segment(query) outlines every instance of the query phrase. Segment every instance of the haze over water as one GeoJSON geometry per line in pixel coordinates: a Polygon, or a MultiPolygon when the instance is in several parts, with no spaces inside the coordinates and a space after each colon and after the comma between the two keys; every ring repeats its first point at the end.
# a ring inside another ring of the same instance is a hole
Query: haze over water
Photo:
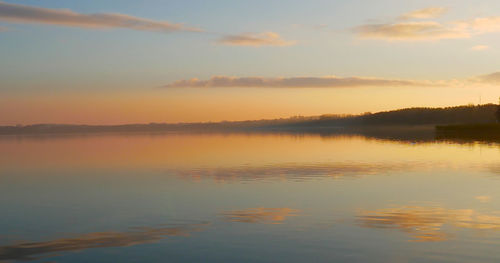
{"type": "Polygon", "coordinates": [[[96,134],[92,135],[42,136],[4,136],[0,138],[0,231],[0,261],[67,262],[305,262],[499,262],[500,256],[497,252],[500,238],[500,145],[494,144],[440,142],[434,141],[419,143],[406,141],[382,140],[357,136],[336,136],[269,134],[139,134],[131,135],[96,134]]]}

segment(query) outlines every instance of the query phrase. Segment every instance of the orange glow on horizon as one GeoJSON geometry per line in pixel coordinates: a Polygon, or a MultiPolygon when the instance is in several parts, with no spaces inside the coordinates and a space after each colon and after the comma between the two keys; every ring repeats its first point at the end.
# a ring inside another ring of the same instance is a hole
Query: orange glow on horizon
{"type": "Polygon", "coordinates": [[[166,90],[156,89],[143,91],[105,92],[94,94],[67,93],[54,95],[41,94],[29,95],[8,95],[0,98],[0,112],[6,112],[0,119],[0,125],[32,124],[43,123],[78,124],[117,124],[163,122],[169,123],[188,122],[229,121],[285,118],[293,116],[315,116],[325,114],[360,114],[368,111],[373,112],[411,107],[437,107],[462,105],[470,103],[479,104],[478,94],[482,94],[481,103],[497,103],[497,91],[493,88],[476,89],[464,88],[443,88],[380,88],[375,90],[368,88],[342,89],[302,88],[291,89],[275,88],[229,88],[213,89],[195,88],[166,90]],[[449,94],[446,96],[428,96],[437,92],[449,94]]]}

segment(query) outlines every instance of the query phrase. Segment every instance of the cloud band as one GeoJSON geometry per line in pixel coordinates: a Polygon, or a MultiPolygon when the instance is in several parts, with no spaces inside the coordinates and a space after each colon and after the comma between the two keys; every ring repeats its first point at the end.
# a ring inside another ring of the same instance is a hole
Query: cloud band
{"type": "Polygon", "coordinates": [[[322,88],[336,88],[359,87],[382,86],[421,86],[436,85],[431,83],[408,80],[384,79],[356,77],[302,77],[280,78],[246,77],[215,76],[207,80],[192,79],[176,81],[165,86],[168,88],[185,88],[189,87],[200,88],[231,87],[249,87],[256,88],[260,87],[279,88],[311,88],[315,87],[322,88]]]}
{"type": "Polygon", "coordinates": [[[122,28],[145,31],[171,32],[174,31],[200,31],[199,29],[187,27],[181,24],[176,24],[165,21],[157,21],[123,14],[113,13],[82,14],[66,9],[54,9],[35,7],[23,5],[0,2],[0,20],[15,23],[24,23],[45,24],[72,27],[99,29],[122,28]]]}

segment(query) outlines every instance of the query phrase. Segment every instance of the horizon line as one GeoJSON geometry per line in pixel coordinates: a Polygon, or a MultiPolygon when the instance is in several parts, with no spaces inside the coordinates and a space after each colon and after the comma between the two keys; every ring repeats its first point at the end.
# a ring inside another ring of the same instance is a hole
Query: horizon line
{"type": "Polygon", "coordinates": [[[204,124],[240,123],[247,122],[265,121],[286,120],[290,120],[295,118],[300,119],[309,119],[325,117],[325,116],[332,117],[342,118],[355,117],[367,115],[401,111],[403,110],[418,109],[443,109],[465,107],[478,107],[492,105],[499,105],[494,103],[476,104],[469,103],[471,104],[465,104],[453,106],[433,107],[424,107],[426,106],[417,107],[399,108],[391,110],[386,110],[374,112],[367,111],[367,112],[355,114],[348,114],[350,113],[342,114],[326,113],[318,115],[310,115],[306,116],[300,115],[267,119],[258,119],[236,120],[203,121],[197,122],[157,122],[131,123],[109,124],[91,124],[85,123],[81,124],[73,123],[47,123],[39,122],[41,123],[23,124],[0,125],[0,127],[24,127],[48,125],[59,126],[104,126],[108,127],[117,126],[146,125],[181,125],[204,124]]]}

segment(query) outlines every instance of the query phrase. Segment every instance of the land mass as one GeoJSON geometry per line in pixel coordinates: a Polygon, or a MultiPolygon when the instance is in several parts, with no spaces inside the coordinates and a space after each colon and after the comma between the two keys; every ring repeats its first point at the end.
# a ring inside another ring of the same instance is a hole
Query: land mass
{"type": "Polygon", "coordinates": [[[343,133],[369,135],[380,137],[404,136],[414,138],[430,139],[435,137],[434,127],[437,126],[437,134],[443,136],[460,135],[457,131],[462,130],[466,127],[476,127],[468,129],[468,133],[476,133],[487,128],[490,135],[498,133],[495,116],[498,106],[494,104],[476,105],[472,105],[440,108],[411,108],[374,113],[367,113],[359,115],[326,115],[307,117],[295,117],[278,119],[222,122],[188,123],[159,123],[112,125],[83,125],[61,124],[44,124],[5,126],[0,126],[0,134],[6,135],[53,134],[76,134],[114,132],[123,133],[144,132],[148,133],[175,132],[276,132],[299,133],[343,133]],[[462,126],[465,124],[473,124],[477,126],[462,126]]]}
{"type": "Polygon", "coordinates": [[[464,124],[454,125],[436,126],[436,138],[439,139],[472,140],[479,141],[500,141],[500,124],[494,123],[486,123],[484,124],[464,124]]]}

